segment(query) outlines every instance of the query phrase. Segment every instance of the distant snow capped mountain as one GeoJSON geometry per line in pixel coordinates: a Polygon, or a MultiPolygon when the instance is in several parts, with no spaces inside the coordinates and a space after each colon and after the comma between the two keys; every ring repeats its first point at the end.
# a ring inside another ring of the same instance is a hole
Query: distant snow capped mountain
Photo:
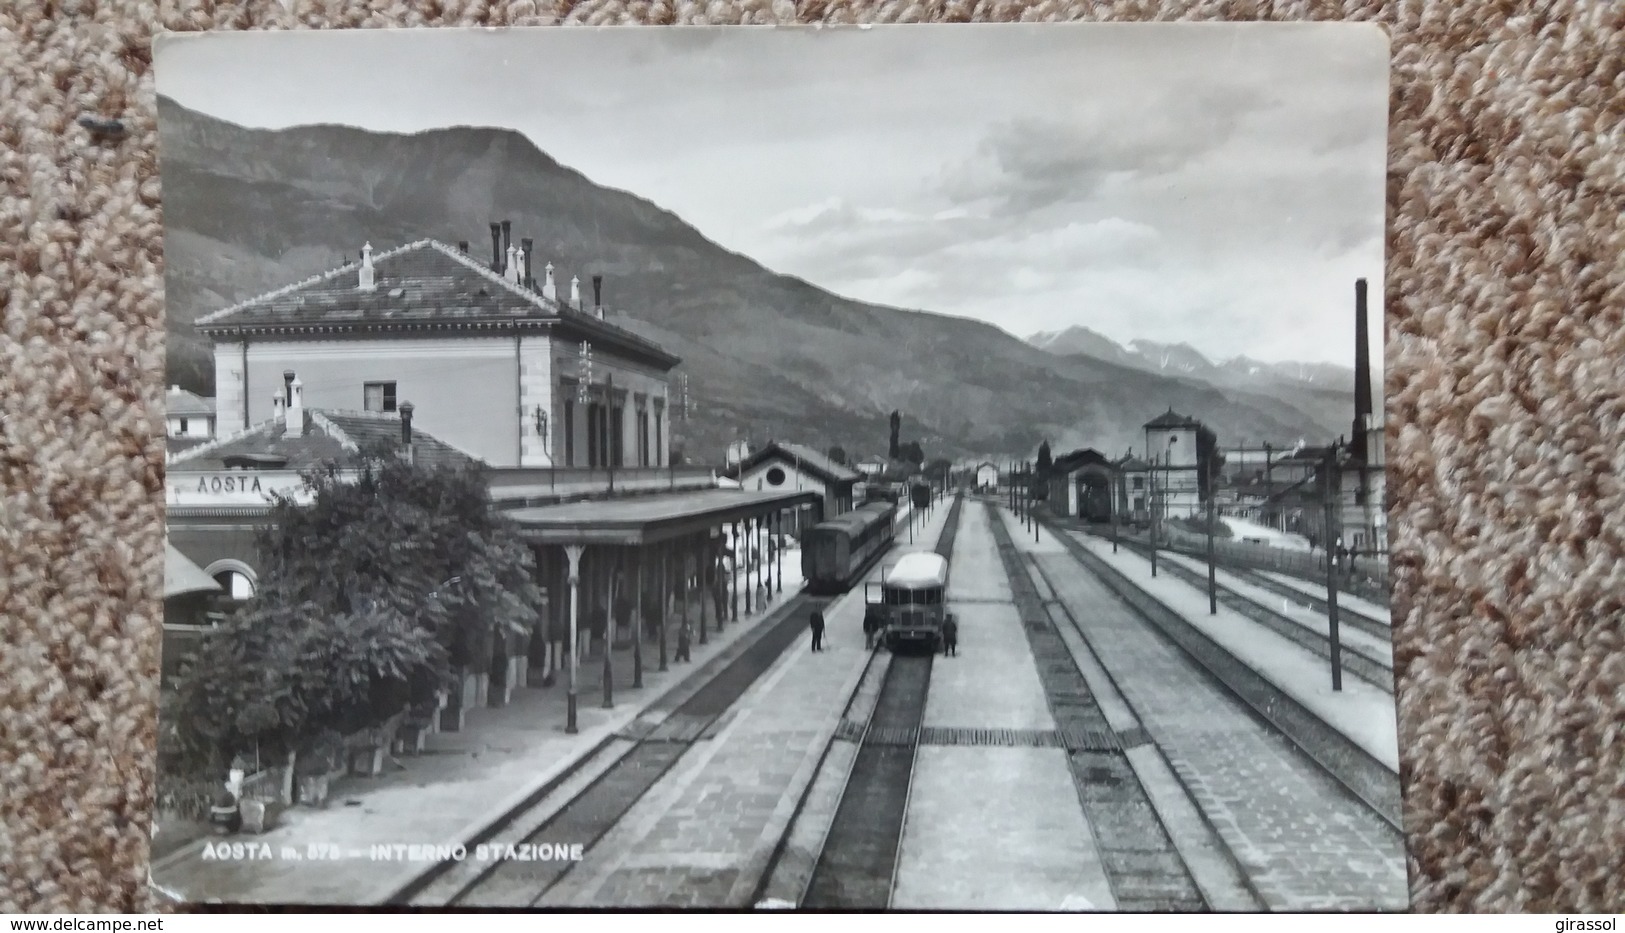
{"type": "Polygon", "coordinates": [[[1062,356],[1079,355],[1166,375],[1197,378],[1221,386],[1243,388],[1258,386],[1304,384],[1341,392],[1352,392],[1354,374],[1351,368],[1327,363],[1267,362],[1240,355],[1216,363],[1186,343],[1167,344],[1144,339],[1133,340],[1125,347],[1085,326],[1076,325],[1063,330],[1040,332],[1027,339],[1034,346],[1062,356]]]}
{"type": "Polygon", "coordinates": [[[1135,363],[1128,350],[1109,338],[1086,327],[1076,325],[1063,330],[1035,334],[1027,341],[1036,347],[1062,356],[1081,354],[1105,361],[1129,365],[1135,363]]]}

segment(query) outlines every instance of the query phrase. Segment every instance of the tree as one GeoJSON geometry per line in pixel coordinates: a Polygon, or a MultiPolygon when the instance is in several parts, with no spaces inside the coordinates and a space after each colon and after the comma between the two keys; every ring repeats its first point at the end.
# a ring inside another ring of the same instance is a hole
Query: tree
{"type": "Polygon", "coordinates": [[[888,459],[893,460],[902,459],[899,443],[899,437],[901,418],[899,411],[894,410],[890,415],[890,428],[888,452],[888,459]]]}
{"type": "Polygon", "coordinates": [[[426,467],[409,464],[386,445],[359,452],[349,464],[330,463],[304,474],[303,498],[279,496],[258,536],[263,568],[260,594],[203,641],[180,682],[183,740],[189,748],[226,756],[258,747],[268,753],[295,751],[324,731],[352,732],[384,721],[409,703],[425,702],[465,670],[483,674],[490,664],[495,640],[532,630],[540,600],[529,549],[491,505],[481,466],[426,467]]]}
{"type": "Polygon", "coordinates": [[[918,441],[911,441],[902,445],[899,449],[900,456],[898,459],[911,463],[918,467],[924,463],[925,455],[918,441]]]}
{"type": "Polygon", "coordinates": [[[842,446],[838,445],[834,445],[829,448],[827,452],[828,458],[834,463],[841,465],[846,465],[848,461],[848,457],[846,452],[842,446]]]}
{"type": "Polygon", "coordinates": [[[1036,469],[1040,477],[1047,476],[1053,465],[1051,449],[1047,439],[1038,447],[1036,469]]]}
{"type": "Polygon", "coordinates": [[[941,485],[946,485],[952,470],[952,462],[945,458],[938,457],[926,464],[923,471],[928,478],[941,485]]]}
{"type": "Polygon", "coordinates": [[[1221,473],[1225,458],[1219,450],[1216,433],[1204,425],[1198,427],[1196,438],[1198,473],[1198,492],[1200,501],[1206,503],[1215,480],[1221,473]]]}

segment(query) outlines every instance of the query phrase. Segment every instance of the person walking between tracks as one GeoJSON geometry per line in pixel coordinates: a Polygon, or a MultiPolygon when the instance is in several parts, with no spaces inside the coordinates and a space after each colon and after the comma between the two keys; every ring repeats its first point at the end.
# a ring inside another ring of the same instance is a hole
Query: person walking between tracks
{"type": "Polygon", "coordinates": [[[879,625],[877,617],[872,608],[865,612],[865,616],[863,622],[866,650],[872,650],[874,637],[878,629],[879,625]]]}
{"type": "Polygon", "coordinates": [[[944,619],[943,630],[944,652],[945,656],[957,656],[958,626],[954,616],[948,615],[944,619]]]}
{"type": "Polygon", "coordinates": [[[823,638],[825,626],[825,621],[821,610],[815,609],[811,612],[812,650],[816,652],[823,650],[823,638]]]}
{"type": "Polygon", "coordinates": [[[685,620],[678,630],[677,646],[675,660],[679,662],[689,662],[691,658],[692,625],[685,620]]]}

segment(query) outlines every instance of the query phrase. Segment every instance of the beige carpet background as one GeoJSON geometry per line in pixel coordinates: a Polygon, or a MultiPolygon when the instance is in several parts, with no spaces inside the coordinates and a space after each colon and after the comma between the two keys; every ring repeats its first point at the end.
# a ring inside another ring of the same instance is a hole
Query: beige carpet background
{"type": "Polygon", "coordinates": [[[714,2],[301,0],[290,14],[275,0],[6,0],[0,4],[0,293],[5,311],[0,339],[0,911],[144,909],[160,618],[163,355],[161,206],[149,41],[153,31],[459,24],[813,22],[1225,18],[1378,20],[1393,36],[1387,370],[1402,744],[1415,909],[1426,911],[1625,911],[1625,429],[1620,391],[1625,384],[1625,139],[1625,2],[1149,2],[913,2],[909,0],[718,0],[714,2]],[[97,141],[74,121],[84,113],[122,119],[131,131],[121,142],[97,141]]]}

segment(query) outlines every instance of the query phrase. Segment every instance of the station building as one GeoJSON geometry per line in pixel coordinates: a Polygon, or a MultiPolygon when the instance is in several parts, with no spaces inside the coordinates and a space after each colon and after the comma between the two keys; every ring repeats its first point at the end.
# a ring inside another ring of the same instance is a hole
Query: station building
{"type": "Polygon", "coordinates": [[[455,708],[502,704],[513,688],[551,682],[572,616],[578,621],[577,654],[631,650],[641,680],[643,644],[658,639],[660,668],[665,669],[667,631],[692,619],[703,644],[707,632],[783,590],[783,554],[730,546],[813,520],[830,505],[819,488],[722,489],[711,466],[670,466],[670,374],[680,360],[655,344],[605,321],[600,277],[593,276],[594,303],[589,311],[574,277],[566,299],[559,297],[551,264],[535,279],[531,239],[514,246],[507,222],[492,224],[490,264],[471,258],[467,248],[425,239],[375,254],[368,243],[356,261],[200,318],[196,328],[215,342],[217,439],[169,458],[169,541],[230,599],[251,598],[258,588],[255,530],[268,514],[270,495],[301,488],[300,470],[347,455],[373,439],[398,436],[403,454],[423,463],[477,461],[486,465],[492,505],[508,514],[532,549],[544,601],[537,630],[521,640],[498,640],[488,672],[472,677],[455,708]]]}
{"type": "Polygon", "coordinates": [[[975,467],[975,486],[980,489],[987,490],[992,490],[997,488],[999,484],[999,469],[994,463],[984,461],[975,467]]]}
{"type": "MultiPolygon", "coordinates": [[[[742,489],[767,490],[791,489],[814,491],[819,495],[822,508],[819,519],[835,517],[854,508],[854,489],[862,477],[856,471],[830,460],[828,456],[804,445],[785,442],[771,441],[726,471],[726,475],[740,483],[742,489]]],[[[794,528],[791,533],[799,534],[800,528],[794,528]]]]}

